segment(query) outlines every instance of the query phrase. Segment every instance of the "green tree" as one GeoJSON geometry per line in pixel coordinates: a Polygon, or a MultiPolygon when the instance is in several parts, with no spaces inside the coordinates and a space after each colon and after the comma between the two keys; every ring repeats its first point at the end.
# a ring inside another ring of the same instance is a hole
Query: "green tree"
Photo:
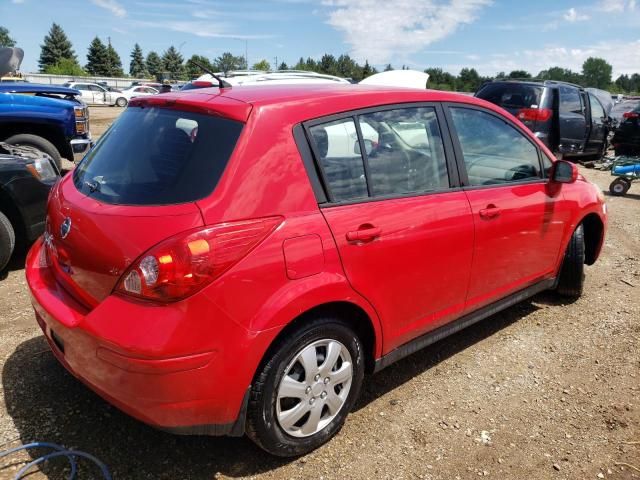
{"type": "Polygon", "coordinates": [[[455,90],[456,86],[456,80],[455,76],[448,72],[443,71],[441,68],[429,68],[423,71],[429,75],[428,88],[436,90],[444,90],[451,91],[455,90]]]}
{"type": "Polygon", "coordinates": [[[89,45],[87,56],[87,63],[85,67],[86,70],[89,74],[97,76],[104,76],[109,75],[109,62],[107,53],[107,49],[100,39],[96,36],[89,45]]]}
{"type": "Polygon", "coordinates": [[[585,86],[605,89],[609,87],[611,83],[612,67],[607,61],[601,58],[591,57],[584,62],[582,69],[582,73],[585,86]]]}
{"type": "Polygon", "coordinates": [[[172,79],[181,79],[184,75],[184,67],[183,63],[184,61],[182,56],[173,45],[163,53],[162,60],[162,64],[164,71],[169,73],[172,79]]]}
{"type": "Polygon", "coordinates": [[[77,77],[80,76],[86,76],[87,72],[84,70],[82,68],[75,59],[71,58],[62,58],[54,65],[48,65],[45,69],[43,73],[54,75],[65,75],[77,77]]]}
{"type": "Polygon", "coordinates": [[[147,70],[152,77],[159,79],[161,74],[163,70],[162,61],[159,55],[156,52],[152,51],[147,54],[146,61],[147,70]]]}
{"type": "Polygon", "coordinates": [[[108,44],[106,51],[107,55],[108,67],[108,76],[119,77],[124,76],[121,59],[119,55],[110,43],[108,44]]]}
{"type": "Polygon", "coordinates": [[[568,69],[556,66],[540,72],[537,77],[543,80],[549,80],[562,81],[577,84],[582,84],[583,82],[582,76],[578,73],[568,69]]]}
{"type": "Polygon", "coordinates": [[[147,76],[147,69],[142,50],[138,43],[136,43],[130,55],[131,61],[130,60],[129,73],[133,78],[141,78],[147,76]]]}
{"type": "Polygon", "coordinates": [[[229,52],[224,52],[221,56],[216,58],[214,62],[216,69],[225,73],[233,70],[237,70],[246,68],[246,64],[245,59],[241,56],[235,56],[229,52]]]}
{"type": "Polygon", "coordinates": [[[324,54],[321,58],[320,62],[318,64],[318,68],[320,73],[332,75],[337,75],[337,64],[336,60],[334,56],[329,54],[324,54]]]}
{"type": "Polygon", "coordinates": [[[460,73],[458,77],[457,84],[457,90],[464,92],[475,92],[481,84],[482,80],[477,71],[473,68],[463,68],[460,73]]]}
{"type": "Polygon", "coordinates": [[[206,73],[202,67],[213,72],[215,69],[211,63],[206,57],[199,55],[194,54],[186,63],[185,66],[186,75],[188,79],[193,79],[198,77],[206,73]]]}
{"type": "Polygon", "coordinates": [[[269,71],[271,68],[270,63],[265,59],[263,59],[253,65],[252,69],[254,70],[269,71]]]}
{"type": "Polygon", "coordinates": [[[532,75],[528,72],[524,70],[514,70],[509,73],[508,78],[515,79],[528,79],[532,78],[532,75]]]}
{"type": "MultiPolygon", "coordinates": [[[[391,64],[387,64],[384,69],[384,71],[390,71],[394,70],[391,64]]],[[[426,70],[425,71],[426,73],[426,70]]]]}
{"type": "Polygon", "coordinates": [[[310,57],[308,57],[305,62],[305,66],[304,66],[303,70],[313,71],[315,72],[319,71],[319,67],[316,61],[310,57]]]}
{"type": "Polygon", "coordinates": [[[47,67],[57,65],[63,59],[72,59],[77,65],[77,59],[71,43],[62,28],[54,22],[49,32],[44,38],[44,42],[41,46],[41,53],[39,59],[39,65],[40,71],[44,72],[47,67]]]}
{"type": "Polygon", "coordinates": [[[335,67],[335,71],[334,75],[340,76],[346,78],[353,78],[356,68],[357,64],[348,54],[343,54],[338,57],[336,61],[335,67]]]}
{"type": "Polygon", "coordinates": [[[10,37],[8,29],[4,27],[0,26],[0,48],[5,47],[13,47],[17,44],[16,43],[14,39],[10,37]]]}
{"type": "Polygon", "coordinates": [[[303,57],[300,57],[299,61],[297,63],[293,68],[295,70],[306,70],[306,65],[305,61],[303,57]]]}
{"type": "Polygon", "coordinates": [[[372,75],[378,72],[375,68],[376,67],[371,67],[367,60],[365,60],[365,64],[362,68],[362,79],[366,78],[371,75],[372,75]]]}
{"type": "Polygon", "coordinates": [[[287,64],[283,61],[278,67],[278,70],[288,70],[289,68],[287,64]]]}

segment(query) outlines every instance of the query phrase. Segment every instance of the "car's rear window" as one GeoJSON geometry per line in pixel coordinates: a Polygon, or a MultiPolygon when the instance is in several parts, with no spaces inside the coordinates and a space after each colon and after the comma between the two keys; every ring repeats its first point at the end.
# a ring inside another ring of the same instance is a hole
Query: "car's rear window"
{"type": "Polygon", "coordinates": [[[243,126],[240,122],[216,116],[163,108],[128,107],[74,171],[74,183],[81,192],[106,203],[133,205],[154,205],[183,203],[202,199],[212,192],[221,176],[234,149],[243,126]]]}
{"type": "Polygon", "coordinates": [[[535,108],[540,106],[540,102],[543,90],[543,87],[539,86],[515,83],[491,83],[484,86],[476,95],[478,97],[500,106],[506,109],[535,108]]]}

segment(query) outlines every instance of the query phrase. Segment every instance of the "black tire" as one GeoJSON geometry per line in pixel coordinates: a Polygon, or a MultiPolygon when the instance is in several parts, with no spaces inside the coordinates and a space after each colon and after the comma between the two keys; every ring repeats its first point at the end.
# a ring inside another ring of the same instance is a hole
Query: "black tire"
{"type": "Polygon", "coordinates": [[[8,263],[15,248],[15,232],[8,218],[0,211],[0,272],[4,269],[8,263]]]}
{"type": "Polygon", "coordinates": [[[128,103],[127,99],[123,97],[119,97],[118,99],[117,97],[115,104],[119,107],[126,107],[128,103]]]}
{"type": "Polygon", "coordinates": [[[274,347],[256,375],[251,391],[247,414],[246,433],[259,447],[276,456],[283,457],[299,456],[308,453],[327,442],[341,429],[348,414],[357,400],[364,375],[364,360],[362,343],[353,331],[339,319],[324,316],[313,319],[297,330],[282,337],[274,347]],[[351,385],[345,400],[335,417],[323,428],[307,437],[295,437],[286,432],[281,426],[277,418],[276,407],[278,388],[287,368],[299,352],[316,342],[324,339],[337,340],[347,349],[351,357],[352,370],[351,385]]]}
{"type": "Polygon", "coordinates": [[[556,290],[561,295],[566,297],[577,298],[582,295],[585,275],[584,273],[585,255],[584,229],[581,223],[574,232],[567,247],[563,261],[556,290]]]}
{"type": "Polygon", "coordinates": [[[59,171],[62,169],[62,160],[60,154],[55,146],[45,138],[31,134],[16,134],[3,141],[9,144],[29,146],[48,154],[54,161],[59,171]]]}
{"type": "Polygon", "coordinates": [[[612,195],[619,196],[625,195],[631,186],[631,182],[626,179],[622,177],[618,177],[609,185],[609,190],[612,195]]]}

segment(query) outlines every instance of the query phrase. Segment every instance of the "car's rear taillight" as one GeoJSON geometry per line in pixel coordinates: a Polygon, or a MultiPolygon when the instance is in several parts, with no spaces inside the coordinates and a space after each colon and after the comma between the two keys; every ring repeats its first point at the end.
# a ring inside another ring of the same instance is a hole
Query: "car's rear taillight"
{"type": "Polygon", "coordinates": [[[199,228],[178,234],[164,241],[152,248],[136,260],[123,275],[116,288],[117,292],[141,298],[163,302],[177,301],[195,293],[216,279],[244,257],[282,223],[282,217],[268,217],[199,228]]]}
{"type": "Polygon", "coordinates": [[[552,117],[553,113],[552,109],[542,108],[525,108],[519,110],[516,115],[519,120],[523,121],[547,121],[552,117]]]}
{"type": "Polygon", "coordinates": [[[627,112],[623,114],[623,118],[628,119],[636,119],[640,118],[640,113],[636,112],[627,112]]]}

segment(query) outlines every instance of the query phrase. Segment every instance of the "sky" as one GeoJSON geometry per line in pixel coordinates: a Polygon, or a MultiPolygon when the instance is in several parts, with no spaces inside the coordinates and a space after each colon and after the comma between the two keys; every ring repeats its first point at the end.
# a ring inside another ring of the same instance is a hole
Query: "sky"
{"type": "Polygon", "coordinates": [[[510,0],[223,0],[0,0],[0,25],[9,29],[11,35],[26,52],[22,71],[36,71],[42,40],[53,22],[60,24],[72,42],[80,63],[85,64],[88,44],[96,35],[116,48],[127,71],[133,44],[139,43],[145,54],[152,50],[161,53],[173,44],[186,59],[195,53],[214,58],[226,51],[243,56],[247,50],[250,65],[266,58],[273,66],[276,58],[293,66],[301,56],[319,59],[325,52],[337,56],[346,52],[361,63],[367,60],[378,68],[390,63],[397,69],[404,65],[415,70],[437,67],[456,74],[464,67],[474,67],[483,75],[494,75],[498,72],[523,69],[535,74],[554,65],[580,71],[583,62],[590,56],[602,57],[612,64],[614,76],[640,72],[640,0],[544,0],[530,1],[510,0]]]}

